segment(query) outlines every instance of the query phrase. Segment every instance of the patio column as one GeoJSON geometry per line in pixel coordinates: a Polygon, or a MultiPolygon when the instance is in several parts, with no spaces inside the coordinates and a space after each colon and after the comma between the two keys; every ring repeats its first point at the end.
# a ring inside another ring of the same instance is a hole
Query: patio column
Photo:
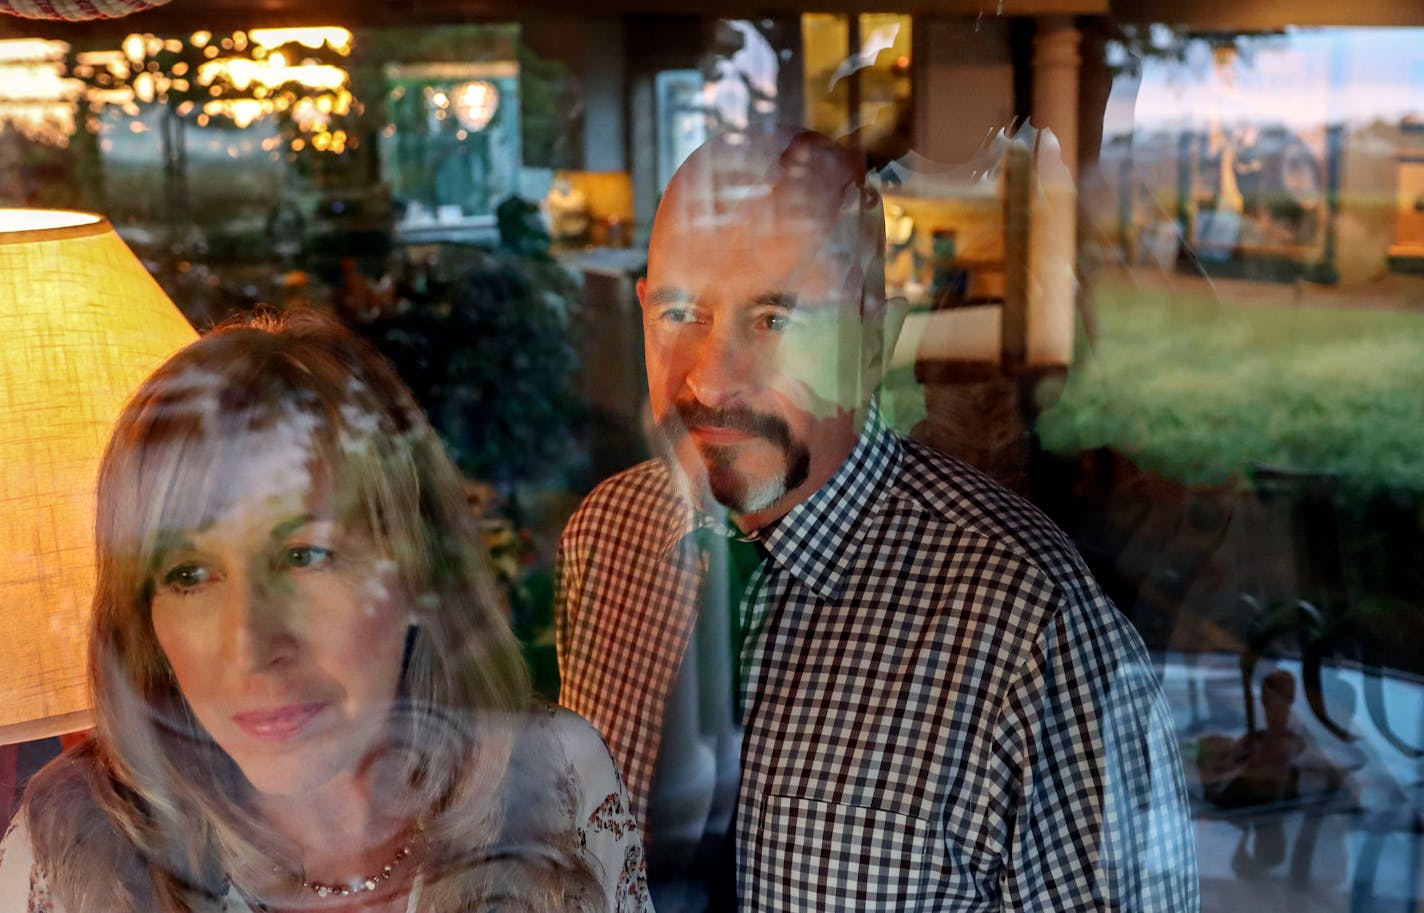
{"type": "Polygon", "coordinates": [[[1028,274],[1028,302],[1026,360],[1030,367],[1067,366],[1072,356],[1076,286],[1077,199],[1075,181],[1077,172],[1079,56],[1080,35],[1069,16],[1049,16],[1038,19],[1033,61],[1033,122],[1040,130],[1035,159],[1036,192],[1031,205],[1028,274]]]}

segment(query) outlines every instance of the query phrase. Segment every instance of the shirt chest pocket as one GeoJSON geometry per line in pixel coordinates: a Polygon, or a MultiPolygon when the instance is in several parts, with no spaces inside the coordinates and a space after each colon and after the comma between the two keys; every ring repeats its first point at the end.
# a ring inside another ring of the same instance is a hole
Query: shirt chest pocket
{"type": "Polygon", "coordinates": [[[932,879],[928,870],[932,854],[933,829],[928,821],[879,808],[846,805],[792,796],[766,795],[759,801],[756,827],[750,836],[747,859],[750,871],[745,887],[754,910],[897,911],[928,909],[923,887],[932,879]]]}

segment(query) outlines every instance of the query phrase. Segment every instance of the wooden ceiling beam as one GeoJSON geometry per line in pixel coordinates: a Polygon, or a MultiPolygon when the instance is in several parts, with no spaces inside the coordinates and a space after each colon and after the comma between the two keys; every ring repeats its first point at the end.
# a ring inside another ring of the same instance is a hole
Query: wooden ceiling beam
{"type": "Polygon", "coordinates": [[[1230,32],[1279,30],[1287,26],[1314,27],[1337,26],[1424,26],[1424,0],[1270,0],[1112,0],[1112,16],[1121,22],[1174,24],[1191,29],[1230,32]]]}
{"type": "Polygon", "coordinates": [[[550,20],[648,15],[691,15],[723,18],[782,17],[807,12],[895,12],[938,17],[1030,17],[1048,15],[1104,15],[1125,23],[1163,22],[1192,29],[1226,31],[1266,31],[1291,26],[1424,26],[1424,0],[1276,0],[1272,2],[1244,2],[1240,0],[718,0],[713,5],[701,0],[468,0],[172,0],[166,5],[119,19],[73,23],[40,21],[0,15],[0,37],[44,37],[65,40],[106,39],[136,31],[178,35],[200,29],[227,30],[265,26],[338,25],[353,28],[505,21],[550,20]]]}
{"type": "Polygon", "coordinates": [[[453,23],[651,15],[689,15],[728,18],[781,17],[809,12],[891,12],[940,17],[1013,17],[1051,15],[1105,14],[1110,0],[813,0],[717,0],[710,4],[703,0],[536,0],[318,0],[172,0],[166,5],[118,19],[73,23],[28,20],[0,15],[0,37],[42,37],[73,41],[121,36],[134,32],[175,35],[203,29],[213,31],[259,27],[333,25],[351,28],[449,24],[453,23]]]}

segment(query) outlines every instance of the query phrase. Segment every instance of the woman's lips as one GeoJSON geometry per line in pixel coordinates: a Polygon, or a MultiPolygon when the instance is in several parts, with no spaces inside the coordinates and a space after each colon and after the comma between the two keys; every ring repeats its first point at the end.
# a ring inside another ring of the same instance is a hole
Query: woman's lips
{"type": "Polygon", "coordinates": [[[268,710],[246,711],[232,715],[233,722],[247,734],[259,740],[276,742],[290,739],[300,734],[330,704],[318,701],[291,704],[268,710]]]}

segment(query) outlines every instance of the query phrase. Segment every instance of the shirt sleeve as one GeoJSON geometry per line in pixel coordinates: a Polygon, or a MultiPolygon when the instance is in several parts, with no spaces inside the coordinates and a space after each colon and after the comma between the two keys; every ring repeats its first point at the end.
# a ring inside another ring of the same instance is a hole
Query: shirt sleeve
{"type": "Polygon", "coordinates": [[[31,913],[63,913],[52,901],[47,875],[36,860],[27,824],[25,810],[21,809],[10,824],[0,845],[0,910],[31,913]]]}
{"type": "Polygon", "coordinates": [[[580,716],[560,709],[560,730],[577,789],[576,819],[580,840],[603,884],[609,913],[652,913],[647,884],[644,852],[637,824],[631,813],[627,792],[606,745],[594,728],[580,716]]]}
{"type": "Polygon", "coordinates": [[[1058,612],[1040,635],[1016,682],[997,732],[997,756],[1007,762],[1006,791],[1016,796],[1002,880],[1004,910],[1081,911],[1117,910],[1134,913],[1195,913],[1201,905],[1194,836],[1187,803],[1184,773],[1164,697],[1139,636],[1104,598],[1058,612]]]}
{"type": "Polygon", "coordinates": [[[582,588],[579,562],[574,538],[567,529],[561,538],[557,549],[555,575],[554,617],[556,654],[561,674],[563,673],[569,650],[569,641],[574,620],[571,616],[572,608],[578,605],[582,588]]]}

